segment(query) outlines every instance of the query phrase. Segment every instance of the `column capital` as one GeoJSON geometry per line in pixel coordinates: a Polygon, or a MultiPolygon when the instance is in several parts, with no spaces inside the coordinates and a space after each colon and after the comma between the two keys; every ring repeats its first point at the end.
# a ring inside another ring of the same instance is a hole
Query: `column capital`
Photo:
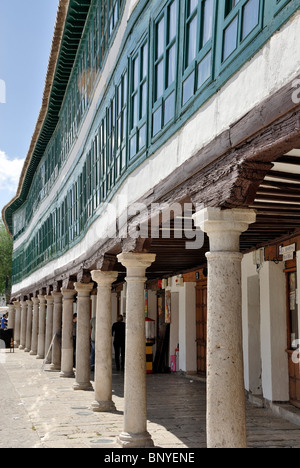
{"type": "Polygon", "coordinates": [[[7,306],[9,310],[10,311],[15,309],[15,305],[13,304],[8,304],[8,306],[7,306]]]}
{"type": "Polygon", "coordinates": [[[38,305],[39,305],[40,301],[38,297],[36,298],[32,298],[32,300],[33,304],[38,305]]]}
{"type": "Polygon", "coordinates": [[[75,283],[74,285],[76,292],[77,290],[78,295],[82,297],[89,296],[94,287],[94,284],[92,283],[75,283]]]}
{"type": "Polygon", "coordinates": [[[51,294],[54,300],[54,303],[61,303],[62,301],[62,297],[63,297],[61,292],[52,291],[51,294]]]}
{"type": "Polygon", "coordinates": [[[28,306],[33,306],[33,301],[31,300],[27,300],[26,303],[28,306]]]}
{"type": "Polygon", "coordinates": [[[111,287],[112,283],[116,281],[118,277],[118,272],[110,271],[93,270],[91,273],[93,281],[97,282],[98,286],[104,286],[112,288],[111,287]]]}
{"type": "Polygon", "coordinates": [[[20,307],[20,301],[13,301],[13,304],[16,308],[20,307]]]}
{"type": "Polygon", "coordinates": [[[51,295],[46,295],[45,298],[46,302],[47,300],[47,305],[52,305],[54,302],[54,297],[51,295]]]}
{"type": "Polygon", "coordinates": [[[40,304],[46,304],[46,299],[44,295],[38,295],[38,298],[40,302],[40,304]]]}
{"type": "Polygon", "coordinates": [[[250,224],[256,223],[256,211],[248,209],[232,209],[222,210],[219,208],[208,207],[194,214],[193,217],[195,225],[201,228],[202,231],[207,233],[210,239],[210,251],[213,252],[221,251],[225,252],[227,251],[231,252],[235,251],[239,252],[239,242],[241,233],[247,231],[250,224]]]}
{"type": "Polygon", "coordinates": [[[74,300],[74,296],[78,293],[77,292],[75,289],[61,288],[61,292],[64,301],[67,300],[74,300]]]}
{"type": "Polygon", "coordinates": [[[152,265],[156,258],[156,254],[142,253],[135,253],[131,252],[129,253],[124,253],[120,254],[117,258],[120,263],[127,268],[127,275],[126,280],[131,277],[139,278],[139,277],[145,281],[145,273],[146,269],[152,265]]]}

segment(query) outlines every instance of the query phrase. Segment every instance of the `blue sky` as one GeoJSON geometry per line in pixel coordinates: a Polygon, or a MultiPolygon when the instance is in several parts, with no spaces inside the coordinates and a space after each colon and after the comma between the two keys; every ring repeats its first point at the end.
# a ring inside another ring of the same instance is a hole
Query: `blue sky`
{"type": "Polygon", "coordinates": [[[20,172],[29,147],[41,106],[44,86],[59,0],[0,0],[0,214],[4,205],[8,203],[16,193],[20,172]]]}

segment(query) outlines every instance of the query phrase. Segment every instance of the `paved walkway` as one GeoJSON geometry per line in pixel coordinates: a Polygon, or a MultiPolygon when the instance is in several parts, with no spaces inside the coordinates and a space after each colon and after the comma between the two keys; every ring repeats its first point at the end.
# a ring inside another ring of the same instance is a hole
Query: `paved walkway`
{"type": "MultiPolygon", "coordinates": [[[[113,376],[114,399],[117,409],[116,413],[104,414],[94,413],[89,409],[94,397],[94,392],[72,391],[73,380],[59,378],[59,374],[41,370],[42,363],[22,351],[16,350],[15,354],[6,353],[0,360],[0,448],[114,448],[115,437],[122,431],[123,413],[123,375],[115,372],[113,376]]],[[[205,384],[175,375],[155,375],[147,377],[148,393],[148,429],[152,436],[156,446],[169,449],[188,448],[206,448],[205,423],[205,384]]],[[[300,448],[300,428],[273,415],[269,410],[256,408],[248,405],[247,409],[248,427],[248,447],[274,448],[285,447],[300,448]]]]}

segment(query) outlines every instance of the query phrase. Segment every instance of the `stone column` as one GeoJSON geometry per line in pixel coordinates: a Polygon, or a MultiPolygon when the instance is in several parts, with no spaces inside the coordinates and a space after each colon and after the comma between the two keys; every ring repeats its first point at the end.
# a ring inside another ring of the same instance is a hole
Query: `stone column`
{"type": "Polygon", "coordinates": [[[27,305],[26,301],[20,301],[21,311],[21,327],[20,340],[20,344],[19,348],[20,350],[24,350],[26,345],[26,339],[27,319],[27,305]]]}
{"type": "Polygon", "coordinates": [[[45,359],[47,358],[46,363],[47,364],[51,364],[52,359],[52,355],[50,351],[47,357],[47,352],[48,353],[53,337],[53,310],[54,300],[53,296],[49,295],[50,296],[45,296],[47,303],[46,327],[45,348],[45,359]]]}
{"type": "Polygon", "coordinates": [[[93,288],[93,283],[86,284],[82,283],[75,283],[74,286],[78,294],[77,299],[77,332],[76,355],[76,382],[73,386],[74,390],[94,390],[90,381],[90,354],[91,350],[90,343],[90,299],[90,294],[93,288]]]}
{"type": "Polygon", "coordinates": [[[52,292],[51,294],[54,298],[53,321],[53,337],[55,334],[55,338],[53,343],[52,354],[52,359],[51,370],[56,371],[61,371],[61,351],[62,329],[62,296],[61,292],[52,292]]]}
{"type": "Polygon", "coordinates": [[[126,278],[127,286],[127,293],[126,308],[127,312],[126,321],[126,348],[125,371],[125,393],[124,430],[118,438],[118,443],[123,447],[135,448],[152,447],[154,445],[150,435],[147,431],[147,408],[146,385],[146,351],[144,297],[144,288],[146,279],[145,274],[146,269],[155,261],[156,256],[152,254],[136,253],[125,253],[118,256],[118,260],[127,268],[127,274],[126,278]]]}
{"type": "Polygon", "coordinates": [[[61,290],[63,298],[63,304],[62,345],[62,353],[61,372],[60,376],[66,378],[73,378],[75,377],[73,369],[73,310],[74,296],[76,295],[76,291],[74,289],[70,289],[62,288],[61,290]]]}
{"type": "Polygon", "coordinates": [[[10,329],[14,329],[15,327],[15,306],[13,304],[9,304],[8,307],[8,324],[7,328],[10,329]]]}
{"type": "Polygon", "coordinates": [[[112,399],[112,300],[111,293],[112,283],[116,281],[118,274],[117,272],[112,272],[92,271],[92,280],[98,283],[98,288],[96,314],[96,331],[95,374],[95,402],[91,405],[94,412],[108,412],[116,410],[115,405],[112,399]]]}
{"type": "Polygon", "coordinates": [[[210,241],[210,251],[207,255],[208,263],[208,312],[207,335],[207,442],[209,448],[246,448],[246,420],[243,365],[242,323],[241,272],[240,236],[256,219],[256,213],[252,210],[241,209],[223,210],[215,208],[207,208],[194,215],[195,224],[208,234],[210,241]]]}
{"type": "Polygon", "coordinates": [[[19,301],[17,301],[13,302],[16,311],[15,320],[15,329],[14,333],[15,345],[20,346],[21,325],[21,306],[19,301]]]}
{"type": "Polygon", "coordinates": [[[39,302],[39,323],[38,344],[38,352],[37,359],[44,359],[45,357],[45,340],[46,318],[46,301],[45,296],[41,295],[38,296],[39,302]]]}
{"type": "Polygon", "coordinates": [[[31,300],[27,300],[27,322],[26,337],[26,341],[25,352],[30,352],[31,348],[32,329],[33,309],[33,303],[31,300]]]}
{"type": "Polygon", "coordinates": [[[39,300],[38,298],[34,298],[32,299],[33,305],[33,316],[32,329],[31,348],[30,355],[36,356],[37,354],[38,340],[38,332],[39,312],[39,300]]]}

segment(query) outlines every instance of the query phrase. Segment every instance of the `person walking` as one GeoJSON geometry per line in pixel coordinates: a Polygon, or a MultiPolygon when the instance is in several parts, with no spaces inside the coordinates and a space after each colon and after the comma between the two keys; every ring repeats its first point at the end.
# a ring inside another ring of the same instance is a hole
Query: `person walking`
{"type": "Polygon", "coordinates": [[[123,320],[123,316],[119,315],[117,319],[117,322],[113,324],[112,331],[112,336],[114,336],[115,361],[117,370],[120,371],[120,370],[124,371],[125,361],[125,334],[126,326],[123,320]],[[121,357],[121,366],[120,363],[120,355],[121,357]]]}

